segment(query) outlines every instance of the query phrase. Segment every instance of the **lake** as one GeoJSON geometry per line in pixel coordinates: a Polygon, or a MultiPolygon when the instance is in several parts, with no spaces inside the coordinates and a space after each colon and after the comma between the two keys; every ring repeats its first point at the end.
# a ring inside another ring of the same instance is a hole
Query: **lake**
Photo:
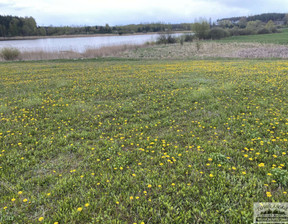
{"type": "MultiPolygon", "coordinates": [[[[28,51],[28,52],[37,51],[51,52],[72,51],[82,53],[87,49],[95,49],[107,46],[124,45],[126,44],[131,45],[139,45],[143,44],[147,42],[156,41],[160,34],[145,34],[143,35],[135,35],[113,36],[105,36],[83,37],[79,37],[57,38],[49,38],[29,40],[8,40],[0,41],[0,49],[7,47],[11,47],[19,49],[21,52],[28,51]]],[[[183,34],[177,33],[172,36],[178,36],[183,34]]]]}

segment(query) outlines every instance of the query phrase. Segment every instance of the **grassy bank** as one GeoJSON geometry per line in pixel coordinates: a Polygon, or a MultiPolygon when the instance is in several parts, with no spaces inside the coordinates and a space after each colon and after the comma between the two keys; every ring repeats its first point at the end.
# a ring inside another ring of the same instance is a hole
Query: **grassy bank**
{"type": "Polygon", "coordinates": [[[253,216],[253,202],[287,202],[288,175],[287,168],[288,113],[287,90],[287,61],[172,61],[87,60],[83,61],[1,63],[0,90],[0,145],[0,223],[7,223],[212,223],[251,223],[253,216]]]}
{"type": "Polygon", "coordinates": [[[218,42],[225,43],[237,42],[240,43],[254,43],[271,44],[275,44],[288,45],[288,29],[282,29],[280,33],[267,34],[257,35],[237,36],[232,36],[221,40],[218,42]]]}

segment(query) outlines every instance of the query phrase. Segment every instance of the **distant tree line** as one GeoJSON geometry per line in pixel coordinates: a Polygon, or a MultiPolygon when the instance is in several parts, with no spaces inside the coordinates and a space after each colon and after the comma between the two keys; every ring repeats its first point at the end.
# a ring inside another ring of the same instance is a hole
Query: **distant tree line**
{"type": "Polygon", "coordinates": [[[271,20],[274,22],[281,22],[281,21],[285,24],[283,25],[288,25],[288,14],[282,13],[265,13],[263,14],[257,15],[245,17],[236,17],[224,18],[217,21],[220,22],[218,21],[228,20],[233,23],[236,23],[242,19],[246,20],[247,22],[252,21],[260,20],[262,22],[266,23],[271,20]]]}
{"type": "Polygon", "coordinates": [[[24,36],[41,35],[45,34],[45,32],[43,28],[37,27],[35,19],[32,17],[25,17],[5,16],[1,16],[0,14],[0,36],[4,37],[19,36],[24,36]]]}
{"type": "Polygon", "coordinates": [[[219,39],[230,36],[246,35],[265,34],[280,32],[279,29],[288,25],[288,14],[276,13],[268,13],[264,14],[246,17],[234,17],[218,20],[216,24],[211,25],[207,20],[203,20],[200,22],[195,22],[192,26],[192,30],[199,39],[219,39]]]}
{"type": "Polygon", "coordinates": [[[116,26],[110,27],[108,23],[104,26],[57,26],[37,26],[35,19],[32,17],[0,16],[0,36],[3,37],[26,36],[43,36],[66,35],[70,35],[93,34],[106,34],[113,33],[121,35],[122,34],[140,33],[155,32],[161,32],[169,30],[176,31],[180,31],[191,30],[191,24],[187,23],[177,24],[151,23],[147,24],[134,24],[122,26],[116,26]]]}
{"type": "MultiPolygon", "coordinates": [[[[217,24],[213,23],[209,20],[201,19],[192,23],[171,24],[159,23],[133,24],[122,26],[110,26],[107,24],[104,26],[62,26],[58,27],[54,26],[37,26],[35,19],[32,17],[0,16],[0,36],[3,37],[26,36],[46,36],[69,35],[103,34],[120,34],[118,35],[137,33],[160,32],[175,31],[173,32],[189,31],[193,32],[198,39],[218,39],[233,35],[239,35],[262,34],[277,32],[277,28],[288,25],[288,14],[278,13],[268,13],[264,14],[246,17],[234,17],[222,19],[217,21],[217,24]]],[[[186,37],[190,40],[191,36],[186,37]]]]}

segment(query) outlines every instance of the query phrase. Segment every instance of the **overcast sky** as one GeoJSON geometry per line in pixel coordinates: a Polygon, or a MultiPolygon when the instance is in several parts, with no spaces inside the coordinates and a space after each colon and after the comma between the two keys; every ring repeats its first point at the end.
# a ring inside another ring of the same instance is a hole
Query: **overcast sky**
{"type": "Polygon", "coordinates": [[[107,23],[110,25],[121,25],[157,22],[172,23],[193,22],[200,17],[208,19],[210,18],[215,21],[224,17],[241,16],[246,16],[271,12],[288,13],[288,0],[172,0],[95,0],[0,0],[0,15],[9,15],[25,17],[26,16],[31,16],[35,18],[38,25],[42,26],[45,25],[63,26],[80,25],[104,25],[107,23]]]}

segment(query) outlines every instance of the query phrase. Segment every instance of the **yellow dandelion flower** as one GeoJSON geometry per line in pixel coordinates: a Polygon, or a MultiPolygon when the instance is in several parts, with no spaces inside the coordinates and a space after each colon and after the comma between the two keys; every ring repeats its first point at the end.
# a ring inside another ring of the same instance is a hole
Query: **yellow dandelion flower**
{"type": "Polygon", "coordinates": [[[38,219],[40,222],[44,220],[44,217],[41,217],[38,219]]]}
{"type": "Polygon", "coordinates": [[[78,207],[77,210],[79,212],[80,212],[84,209],[82,207],[78,207]]]}

